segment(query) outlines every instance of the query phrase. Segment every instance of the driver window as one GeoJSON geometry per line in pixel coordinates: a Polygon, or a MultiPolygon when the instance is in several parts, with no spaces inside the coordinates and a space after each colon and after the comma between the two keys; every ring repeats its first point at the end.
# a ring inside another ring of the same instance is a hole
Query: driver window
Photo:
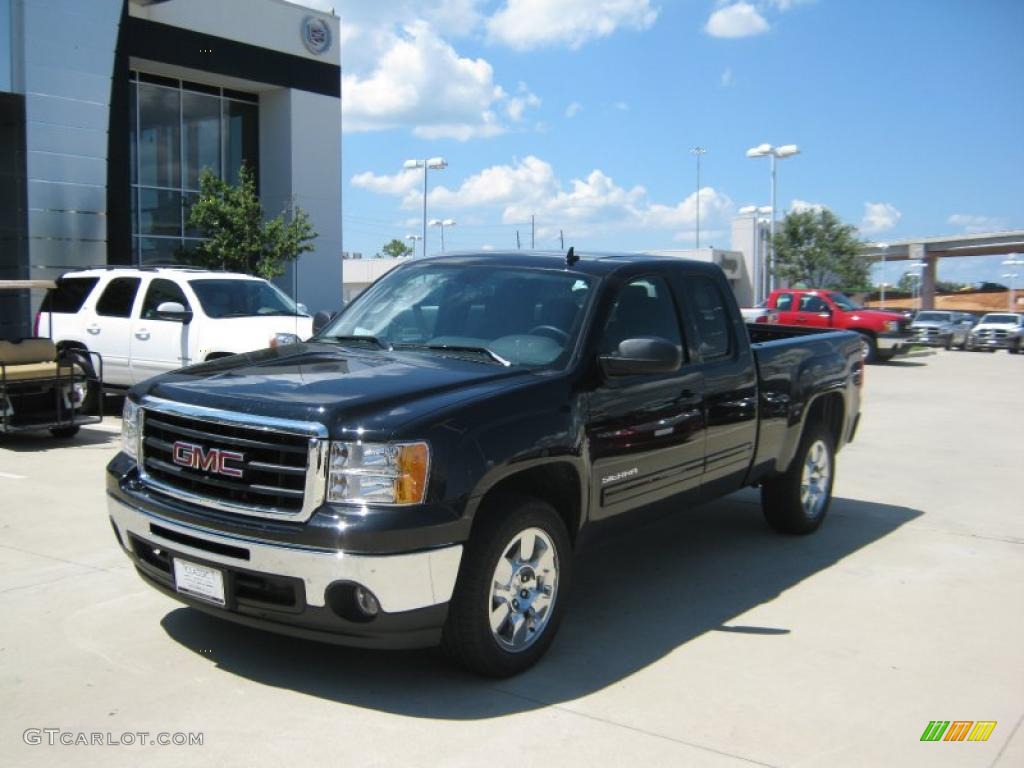
{"type": "Polygon", "coordinates": [[[161,303],[172,302],[180,303],[187,311],[191,308],[180,286],[173,281],[156,278],[149,285],[141,312],[142,319],[153,320],[158,319],[155,312],[161,303]]]}
{"type": "Polygon", "coordinates": [[[600,350],[601,354],[614,354],[623,340],[640,337],[661,337],[682,348],[679,320],[668,286],[662,278],[653,276],[634,279],[621,289],[616,299],[604,330],[600,350]]]}
{"type": "Polygon", "coordinates": [[[806,312],[822,312],[828,310],[828,306],[820,297],[808,294],[806,294],[800,297],[799,311],[806,312]]]}

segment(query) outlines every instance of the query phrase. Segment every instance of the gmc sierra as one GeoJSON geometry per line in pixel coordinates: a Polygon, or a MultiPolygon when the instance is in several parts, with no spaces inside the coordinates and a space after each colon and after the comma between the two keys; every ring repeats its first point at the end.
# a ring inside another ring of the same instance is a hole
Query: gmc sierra
{"type": "Polygon", "coordinates": [[[563,617],[572,579],[573,557],[584,535],[625,514],[661,501],[679,511],[747,486],[759,486],[767,523],[783,533],[806,534],[819,527],[830,505],[836,454],[856,432],[864,367],[857,333],[745,323],[719,267],[677,258],[638,254],[582,255],[516,252],[451,255],[413,260],[387,273],[310,341],[210,361],[138,383],[127,395],[123,417],[123,448],[106,469],[109,511],[116,538],[147,583],[192,607],[247,625],[343,644],[396,648],[442,644],[460,663],[481,674],[504,677],[528,669],[548,648],[563,617]]]}

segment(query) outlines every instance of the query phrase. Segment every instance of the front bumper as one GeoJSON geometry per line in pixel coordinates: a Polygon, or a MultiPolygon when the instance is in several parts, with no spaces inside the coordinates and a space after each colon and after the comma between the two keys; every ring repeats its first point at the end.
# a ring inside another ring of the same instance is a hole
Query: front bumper
{"type": "Polygon", "coordinates": [[[877,349],[886,351],[892,354],[906,354],[914,342],[913,338],[907,332],[894,332],[892,333],[884,333],[876,335],[876,345],[877,349]]]}
{"type": "Polygon", "coordinates": [[[939,347],[945,346],[952,342],[952,332],[940,332],[922,333],[918,332],[912,337],[911,342],[916,345],[939,347]]]}
{"type": "Polygon", "coordinates": [[[980,337],[970,336],[969,346],[975,349],[1007,349],[1015,347],[1017,343],[1017,337],[1012,336],[1000,337],[980,337]]]}
{"type": "Polygon", "coordinates": [[[287,634],[357,646],[402,648],[431,646],[438,642],[458,573],[463,548],[461,544],[408,553],[387,555],[367,555],[303,546],[291,546],[250,537],[228,535],[169,519],[108,494],[108,510],[118,541],[145,580],[168,595],[196,608],[237,622],[287,634]],[[223,608],[175,591],[173,559],[177,557],[220,570],[224,574],[225,602],[223,608]],[[346,617],[335,596],[340,586],[357,583],[375,593],[382,611],[370,620],[354,621],[346,617]]]}

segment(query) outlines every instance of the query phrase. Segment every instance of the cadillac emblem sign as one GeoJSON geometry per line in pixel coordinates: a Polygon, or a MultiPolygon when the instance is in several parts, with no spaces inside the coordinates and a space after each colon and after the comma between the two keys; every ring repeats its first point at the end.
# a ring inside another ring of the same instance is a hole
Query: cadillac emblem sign
{"type": "Polygon", "coordinates": [[[316,55],[321,55],[330,49],[332,41],[331,29],[325,21],[317,17],[307,16],[302,23],[302,36],[304,44],[310,52],[316,55]]]}

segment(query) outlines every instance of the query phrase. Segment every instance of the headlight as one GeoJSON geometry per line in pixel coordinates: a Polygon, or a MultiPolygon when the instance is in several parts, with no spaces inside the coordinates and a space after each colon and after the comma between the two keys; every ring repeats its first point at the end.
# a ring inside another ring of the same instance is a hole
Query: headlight
{"type": "MultiPolygon", "coordinates": [[[[890,320],[885,322],[885,327],[886,331],[891,332],[895,332],[899,330],[899,325],[898,321],[894,321],[890,320]]],[[[920,333],[920,328],[916,330],[920,333]]]]}
{"type": "Polygon", "coordinates": [[[429,449],[426,443],[391,443],[331,442],[327,497],[328,502],[341,503],[353,503],[414,504],[421,503],[425,495],[429,466],[429,449]]]}
{"type": "Polygon", "coordinates": [[[271,338],[269,342],[269,347],[277,347],[292,344],[296,344],[300,342],[299,337],[293,333],[276,333],[271,338]]]}
{"type": "Polygon", "coordinates": [[[122,418],[122,450],[137,461],[139,452],[138,450],[141,433],[140,425],[142,410],[140,406],[129,398],[125,396],[122,418]]]}

